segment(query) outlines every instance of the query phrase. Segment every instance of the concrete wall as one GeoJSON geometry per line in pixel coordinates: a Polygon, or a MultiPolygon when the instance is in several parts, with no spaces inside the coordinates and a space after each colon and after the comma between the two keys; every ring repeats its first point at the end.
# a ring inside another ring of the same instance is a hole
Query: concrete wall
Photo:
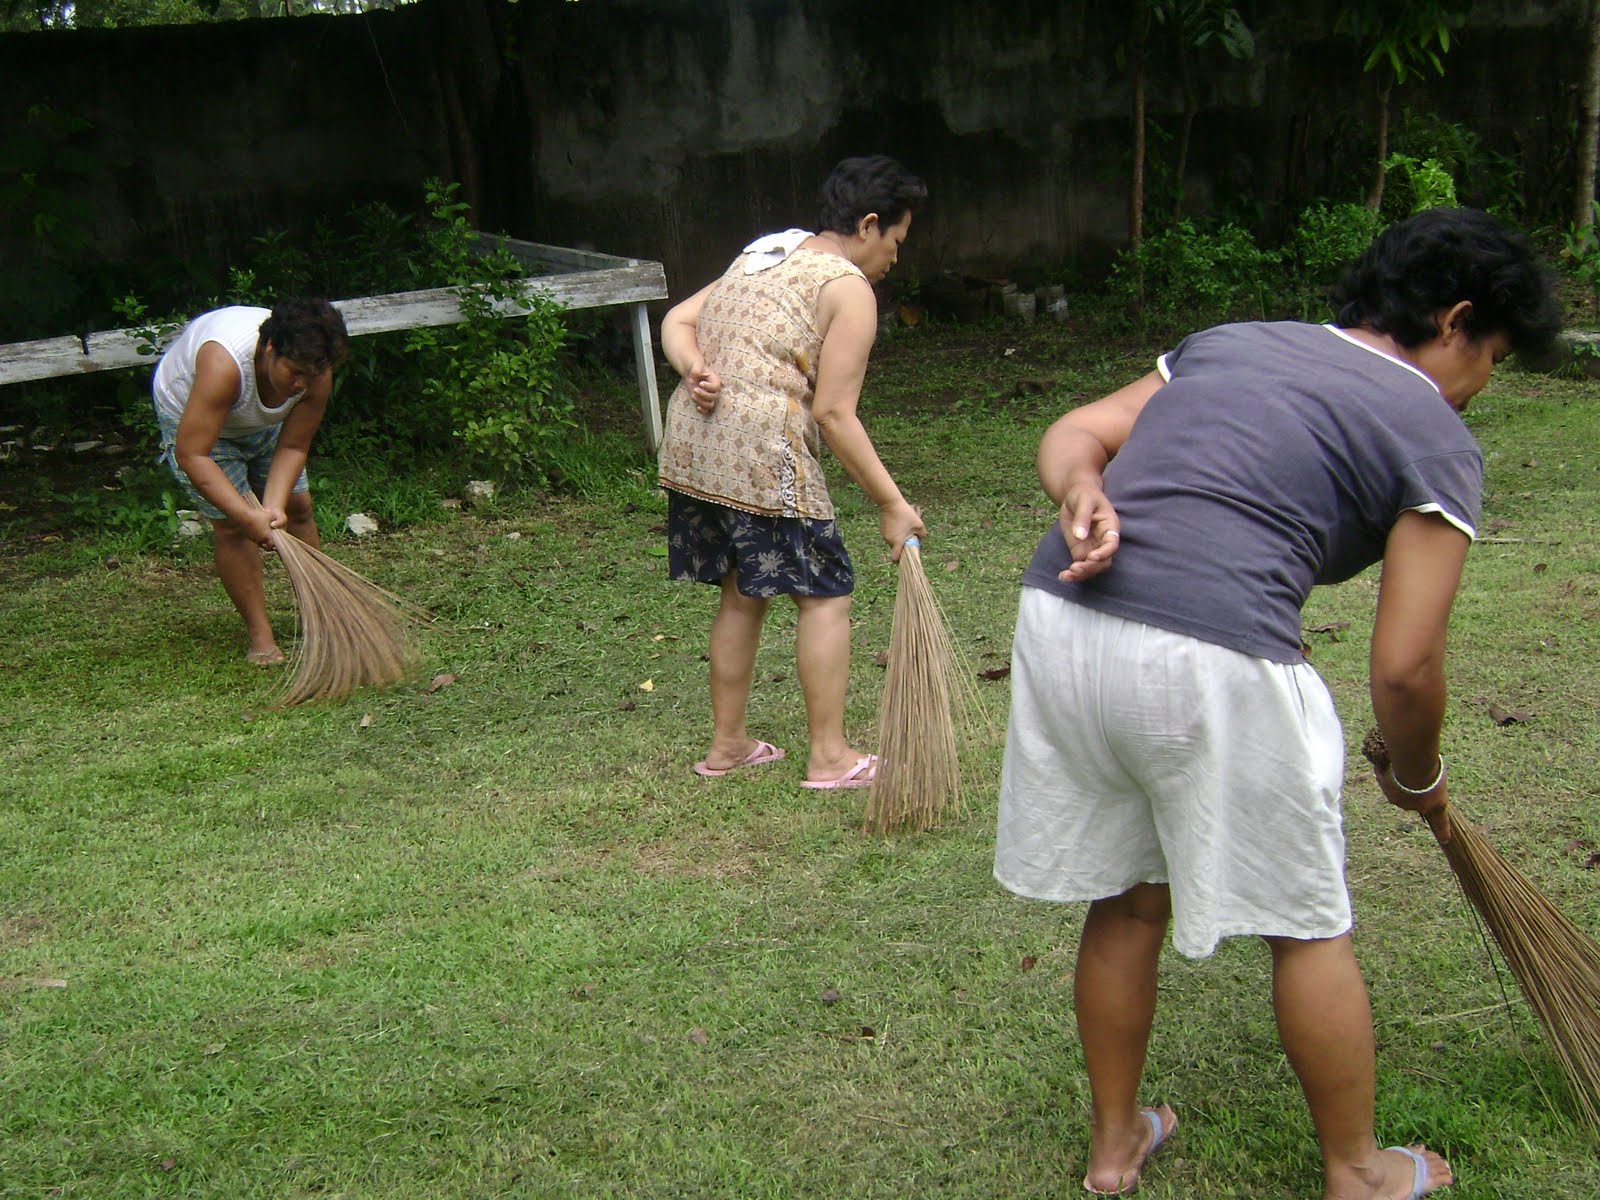
{"type": "MultiPolygon", "coordinates": [[[[703,283],[756,231],[811,221],[816,186],[834,160],[848,153],[891,152],[928,178],[933,194],[902,259],[910,270],[1000,272],[1028,266],[1098,271],[1125,238],[1128,80],[1120,55],[1127,7],[1082,0],[932,0],[896,9],[825,0],[426,0],[401,12],[168,29],[0,36],[0,140],[17,130],[39,100],[93,122],[72,146],[102,165],[76,181],[89,194],[94,245],[109,258],[173,254],[211,261],[276,227],[303,231],[316,216],[377,198],[411,208],[430,173],[461,180],[481,224],[527,238],[663,260],[675,294],[703,283]]],[[[1376,108],[1356,50],[1329,35],[1335,4],[1318,0],[1262,0],[1242,5],[1258,38],[1256,59],[1235,65],[1214,52],[1195,59],[1200,105],[1187,188],[1194,208],[1245,212],[1269,232],[1314,194],[1361,194],[1354,153],[1376,108]]],[[[1582,69],[1581,0],[1509,0],[1480,8],[1447,60],[1448,78],[1399,89],[1394,106],[1434,107],[1528,167],[1541,194],[1570,188],[1570,131],[1582,69]]],[[[1170,132],[1182,107],[1176,59],[1158,52],[1150,66],[1150,115],[1170,132]]],[[[13,234],[0,253],[25,256],[36,245],[13,234]]]]}

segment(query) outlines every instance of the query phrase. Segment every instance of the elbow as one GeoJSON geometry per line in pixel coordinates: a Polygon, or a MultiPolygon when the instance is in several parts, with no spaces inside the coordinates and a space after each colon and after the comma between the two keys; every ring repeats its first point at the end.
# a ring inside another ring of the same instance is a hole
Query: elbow
{"type": "Polygon", "coordinates": [[[1371,666],[1370,685],[1374,700],[1387,706],[1409,707],[1436,699],[1444,690],[1443,660],[1433,654],[1406,657],[1396,660],[1374,661],[1371,666]]]}

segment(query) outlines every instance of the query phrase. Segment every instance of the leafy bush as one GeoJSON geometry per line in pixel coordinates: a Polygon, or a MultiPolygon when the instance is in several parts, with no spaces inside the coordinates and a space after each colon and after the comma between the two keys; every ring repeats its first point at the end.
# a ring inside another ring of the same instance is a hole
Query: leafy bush
{"type": "Polygon", "coordinates": [[[1385,162],[1385,183],[1379,215],[1385,225],[1421,211],[1442,206],[1454,206],[1458,203],[1453,176],[1441,163],[1433,159],[1417,159],[1405,154],[1392,154],[1385,162]]]}
{"type": "Polygon", "coordinates": [[[1113,297],[1151,319],[1174,320],[1188,328],[1247,315],[1262,316],[1269,297],[1276,289],[1281,259],[1278,253],[1261,249],[1249,231],[1232,223],[1204,233],[1186,218],[1148,237],[1134,250],[1122,251],[1113,265],[1108,287],[1113,297]]]}
{"type": "Polygon", "coordinates": [[[1526,208],[1521,193],[1523,169],[1514,158],[1486,148],[1476,133],[1461,124],[1447,121],[1433,113],[1407,110],[1404,114],[1391,144],[1394,151],[1418,160],[1434,160],[1452,176],[1459,201],[1484,209],[1513,222],[1519,220],[1526,208]]]}
{"type": "Polygon", "coordinates": [[[1380,216],[1361,203],[1316,203],[1301,212],[1287,240],[1286,252],[1298,278],[1307,286],[1317,287],[1334,284],[1342,273],[1371,243],[1383,226],[1380,216]]]}
{"type": "Polygon", "coordinates": [[[1285,243],[1284,254],[1292,272],[1295,307],[1302,320],[1321,320],[1331,317],[1327,296],[1328,290],[1371,243],[1383,226],[1380,216],[1361,203],[1319,203],[1309,206],[1301,212],[1285,243]]]}
{"type": "Polygon", "coordinates": [[[1588,289],[1592,307],[1600,311],[1600,202],[1591,202],[1594,219],[1588,226],[1571,226],[1563,235],[1564,244],[1560,255],[1563,268],[1588,289]]]}
{"type": "Polygon", "coordinates": [[[467,220],[468,206],[455,199],[456,184],[428,183],[428,197],[435,223],[427,236],[429,251],[455,292],[465,318],[460,324],[408,330],[404,346],[422,372],[421,393],[437,401],[439,410],[448,416],[451,435],[463,442],[473,460],[506,476],[524,476],[541,483],[549,479],[543,463],[545,449],[561,431],[572,426],[572,400],[559,375],[557,358],[567,339],[561,306],[543,295],[527,295],[520,280],[524,268],[508,253],[475,253],[475,236],[467,220]],[[520,320],[502,315],[505,311],[526,313],[520,320]]]}

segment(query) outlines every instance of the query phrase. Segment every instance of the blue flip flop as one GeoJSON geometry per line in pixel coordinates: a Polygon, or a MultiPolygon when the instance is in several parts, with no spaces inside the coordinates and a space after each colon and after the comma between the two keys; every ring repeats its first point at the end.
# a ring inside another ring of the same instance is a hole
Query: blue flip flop
{"type": "Polygon", "coordinates": [[[1426,1160],[1418,1153],[1405,1146],[1392,1146],[1385,1149],[1400,1153],[1411,1159],[1414,1165],[1413,1187],[1403,1200],[1418,1200],[1427,1194],[1427,1178],[1428,1172],[1426,1160]]]}
{"type": "Polygon", "coordinates": [[[1140,1161],[1131,1186],[1112,1191],[1102,1191],[1090,1187],[1086,1176],[1083,1181],[1083,1189],[1091,1195],[1104,1196],[1124,1196],[1133,1195],[1138,1189],[1138,1179],[1145,1166],[1177,1127],[1177,1120],[1175,1114],[1173,1125],[1163,1132],[1160,1112],[1153,1108],[1142,1108],[1140,1113],[1150,1125],[1152,1130],[1152,1142],[1140,1161]]]}

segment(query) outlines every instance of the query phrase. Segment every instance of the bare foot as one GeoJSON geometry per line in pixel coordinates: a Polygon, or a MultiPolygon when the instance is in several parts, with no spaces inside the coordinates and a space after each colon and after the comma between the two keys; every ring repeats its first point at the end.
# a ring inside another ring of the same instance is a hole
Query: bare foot
{"type": "Polygon", "coordinates": [[[1176,1115],[1168,1105],[1140,1109],[1141,1118],[1132,1134],[1131,1142],[1121,1147],[1098,1147],[1092,1143],[1089,1169],[1083,1181],[1083,1186],[1090,1194],[1110,1196],[1130,1195],[1137,1191],[1140,1174],[1146,1162],[1176,1129],[1178,1122],[1176,1115]]]}
{"type": "Polygon", "coordinates": [[[247,662],[253,665],[264,666],[270,666],[282,664],[286,661],[286,656],[275,644],[265,648],[248,650],[246,657],[247,662]]]}

